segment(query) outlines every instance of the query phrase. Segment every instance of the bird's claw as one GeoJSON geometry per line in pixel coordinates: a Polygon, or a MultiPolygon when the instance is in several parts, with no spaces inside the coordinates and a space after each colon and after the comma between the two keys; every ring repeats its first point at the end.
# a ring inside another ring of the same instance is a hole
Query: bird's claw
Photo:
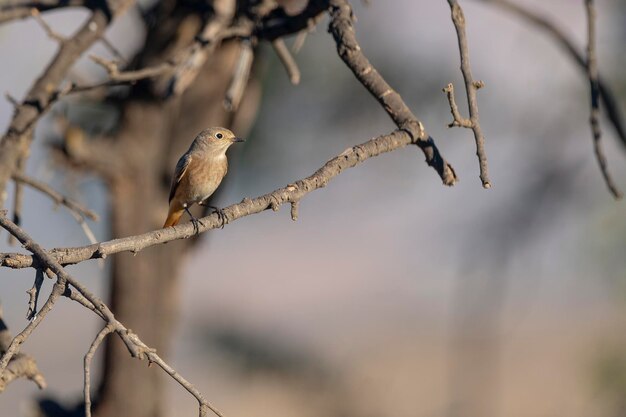
{"type": "Polygon", "coordinates": [[[189,208],[185,208],[186,211],[189,216],[190,216],[192,224],[193,224],[195,232],[197,235],[199,232],[199,225],[205,226],[202,222],[202,221],[198,219],[194,216],[191,213],[188,209],[189,208]]]}
{"type": "Polygon", "coordinates": [[[219,208],[218,207],[209,205],[205,202],[200,202],[199,205],[214,210],[210,213],[212,214],[216,214],[218,215],[218,219],[220,222],[220,228],[223,229],[228,222],[228,219],[223,209],[219,208]]]}
{"type": "Polygon", "coordinates": [[[218,220],[219,220],[221,224],[220,228],[223,229],[227,223],[227,217],[223,209],[212,206],[209,207],[213,210],[212,214],[217,214],[218,216],[218,220]]]}

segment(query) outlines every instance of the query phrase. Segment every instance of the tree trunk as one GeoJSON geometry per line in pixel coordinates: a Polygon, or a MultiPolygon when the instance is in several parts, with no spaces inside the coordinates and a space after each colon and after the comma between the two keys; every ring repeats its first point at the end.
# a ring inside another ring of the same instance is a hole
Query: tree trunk
{"type": "MultiPolygon", "coordinates": [[[[145,96],[145,88],[141,86],[122,102],[122,123],[116,141],[124,151],[125,169],[110,183],[111,203],[111,234],[115,237],[137,234],[161,227],[167,213],[169,184],[177,159],[186,149],[199,131],[210,126],[231,126],[232,116],[224,111],[222,104],[238,54],[238,48],[233,42],[221,46],[209,60],[196,80],[181,97],[163,101],[158,97],[145,96]]],[[[179,273],[182,262],[193,241],[185,240],[151,248],[137,254],[119,254],[114,257],[111,275],[111,306],[117,318],[136,333],[150,346],[156,348],[161,357],[168,358],[173,332],[178,318],[180,286],[179,273]]],[[[95,414],[99,417],[156,417],[164,415],[164,397],[163,374],[161,370],[131,358],[128,351],[118,338],[110,337],[107,341],[103,378],[95,414]]],[[[157,24],[149,35],[139,61],[145,63],[159,59],[167,48],[155,48],[155,42],[180,44],[180,32],[172,29],[170,13],[167,27],[157,24]]]]}

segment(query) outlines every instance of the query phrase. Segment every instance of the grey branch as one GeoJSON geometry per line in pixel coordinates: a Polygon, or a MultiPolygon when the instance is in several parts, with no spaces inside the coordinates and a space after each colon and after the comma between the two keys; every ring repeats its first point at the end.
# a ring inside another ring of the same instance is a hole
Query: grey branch
{"type": "Polygon", "coordinates": [[[117,320],[107,305],[81,283],[67,273],[61,264],[38,244],[18,226],[6,217],[6,211],[0,211],[0,226],[16,237],[28,251],[37,257],[39,263],[56,275],[57,279],[50,296],[39,314],[27,327],[22,333],[13,339],[0,360],[0,372],[5,372],[8,363],[38,323],[42,321],[46,314],[52,307],[58,296],[66,294],[66,287],[71,284],[94,308],[98,313],[123,341],[132,356],[141,360],[148,359],[149,363],[155,363],[191,394],[195,397],[199,405],[200,416],[206,416],[208,409],[220,417],[223,415],[187,380],[158,356],[155,350],[144,344],[139,337],[117,320]]]}
{"type": "MultiPolygon", "coordinates": [[[[94,221],[99,221],[99,216],[95,212],[82,206],[81,204],[59,193],[44,183],[21,173],[15,173],[12,177],[20,187],[24,184],[29,186],[39,191],[53,200],[56,204],[65,206],[69,212],[79,225],[87,237],[90,243],[96,243],[97,240],[93,232],[85,220],[86,217],[94,221]]],[[[15,197],[16,201],[21,201],[21,197],[16,193],[15,197]]],[[[19,214],[19,210],[15,209],[14,214],[19,214]]],[[[15,223],[19,225],[20,223],[14,220],[15,223]]]]}
{"type": "MultiPolygon", "coordinates": [[[[38,313],[24,329],[24,330],[14,337],[8,347],[2,354],[0,361],[0,374],[4,372],[12,359],[19,353],[20,347],[32,333],[41,322],[47,315],[63,292],[66,284],[64,280],[59,277],[52,290],[46,302],[38,313]]],[[[4,215],[0,214],[0,221],[5,219],[8,220],[4,215]]]]}
{"type": "Polygon", "coordinates": [[[451,17],[456,30],[460,56],[461,66],[461,71],[464,79],[469,111],[469,119],[463,119],[460,115],[454,101],[453,88],[451,84],[448,85],[449,92],[444,89],[447,93],[454,119],[453,125],[456,125],[471,129],[473,131],[476,144],[476,154],[478,158],[480,171],[480,177],[483,187],[489,189],[491,185],[488,174],[488,170],[484,135],[480,126],[478,105],[476,93],[478,89],[483,87],[484,83],[474,80],[472,75],[470,62],[469,49],[465,28],[466,24],[464,14],[462,9],[456,0],[448,0],[451,10],[451,17]]]}
{"type": "Polygon", "coordinates": [[[27,18],[32,16],[32,9],[41,12],[52,10],[59,8],[72,7],[87,7],[91,8],[96,7],[96,2],[91,2],[83,0],[4,0],[2,5],[0,5],[0,24],[14,20],[27,18]]]}
{"type": "Polygon", "coordinates": [[[44,279],[44,273],[42,269],[36,269],[35,279],[33,285],[27,292],[29,296],[28,309],[26,316],[28,320],[32,320],[36,317],[37,313],[37,303],[40,292],[44,279]]]}
{"type": "Polygon", "coordinates": [[[461,115],[456,102],[454,92],[454,87],[452,83],[450,83],[441,91],[445,92],[448,99],[451,111],[453,117],[453,121],[447,125],[450,127],[459,127],[472,128],[472,123],[470,119],[465,118],[461,115]]]}
{"type": "Polygon", "coordinates": [[[423,125],[416,117],[405,103],[400,95],[394,90],[389,85],[372,65],[363,53],[361,48],[356,39],[353,23],[352,9],[346,0],[330,0],[330,13],[331,19],[329,30],[336,42],[338,54],[360,82],[377,100],[398,127],[409,134],[412,140],[424,153],[427,164],[435,169],[445,185],[452,186],[457,182],[457,177],[451,165],[447,163],[440,154],[433,140],[427,133],[423,125]]]}
{"type": "MultiPolygon", "coordinates": [[[[15,187],[13,201],[13,220],[16,224],[21,225],[23,202],[24,189],[22,184],[15,180],[15,187]]],[[[22,174],[25,170],[25,161],[26,157],[22,155],[16,164],[16,171],[18,175],[22,174]]],[[[13,235],[9,235],[9,244],[14,246],[17,242],[13,235]]]]}
{"type": "MultiPolygon", "coordinates": [[[[243,217],[259,213],[286,203],[298,202],[311,192],[324,187],[333,179],[345,170],[356,166],[371,158],[419,142],[404,130],[397,130],[387,135],[383,135],[348,149],[326,163],[312,175],[269,193],[252,199],[246,198],[241,202],[223,209],[229,223],[243,217]]],[[[148,247],[180,239],[186,239],[215,228],[219,228],[222,224],[217,214],[212,214],[203,218],[196,228],[191,222],[138,235],[121,238],[81,247],[51,249],[48,253],[56,261],[63,265],[74,264],[91,259],[102,259],[115,253],[126,252],[136,253],[148,247]]],[[[0,253],[0,266],[18,269],[23,268],[40,266],[35,256],[13,253],[0,253]]]]}
{"type": "MultiPolygon", "coordinates": [[[[39,370],[35,360],[31,356],[21,353],[14,356],[4,371],[0,373],[0,393],[2,393],[10,383],[19,378],[26,378],[33,381],[40,389],[44,389],[47,385],[44,377],[39,370]]],[[[4,354],[9,347],[13,339],[3,319],[2,309],[0,307],[0,354],[4,354]]]]}
{"type": "Polygon", "coordinates": [[[85,417],[91,417],[91,403],[90,382],[91,362],[98,348],[108,334],[112,333],[115,329],[113,325],[107,324],[97,335],[90,346],[90,347],[84,358],[84,399],[85,417]]]}
{"type": "Polygon", "coordinates": [[[56,204],[65,206],[70,211],[84,218],[85,217],[95,221],[99,220],[98,214],[75,201],[63,195],[44,183],[31,177],[21,174],[13,174],[13,179],[18,182],[29,186],[45,195],[54,201],[56,204]]]}
{"type": "Polygon", "coordinates": [[[15,173],[17,161],[24,156],[30,146],[30,135],[35,124],[44,113],[49,109],[51,102],[55,99],[59,85],[67,75],[69,69],[88,48],[101,38],[112,19],[126,10],[134,0],[111,0],[107,3],[108,7],[95,7],[92,11],[90,16],[74,36],[61,43],[57,53],[42,74],[28,91],[24,100],[16,107],[13,117],[5,134],[0,140],[0,207],[4,206],[4,193],[9,178],[15,173]]]}
{"type": "Polygon", "coordinates": [[[53,30],[41,16],[39,10],[35,8],[31,9],[32,16],[35,20],[42,28],[49,38],[58,42],[62,43],[66,41],[65,37],[64,37],[53,30]]]}
{"type": "MultiPolygon", "coordinates": [[[[577,47],[572,39],[568,37],[564,31],[558,27],[556,23],[534,11],[509,0],[478,0],[484,3],[496,5],[529,22],[544,31],[554,39],[567,53],[585,74],[587,70],[587,64],[583,53],[577,47]]],[[[602,100],[606,113],[618,136],[622,145],[626,146],[626,127],[624,126],[623,119],[619,106],[610,87],[603,81],[601,77],[598,77],[598,86],[601,100],[602,100]]]]}
{"type": "Polygon", "coordinates": [[[182,94],[191,84],[196,78],[205,62],[219,44],[226,29],[230,26],[236,11],[236,0],[214,0],[212,3],[214,13],[198,35],[197,39],[190,47],[183,50],[181,55],[176,58],[177,65],[173,74],[165,83],[165,95],[173,94],[178,95],[182,94]]]}
{"type": "Polygon", "coordinates": [[[599,102],[599,98],[600,92],[599,88],[598,73],[596,53],[596,32],[595,28],[596,14],[595,8],[593,0],[585,0],[587,19],[587,34],[588,38],[587,53],[587,74],[590,86],[590,124],[592,133],[594,152],[604,179],[607,187],[615,199],[622,199],[622,194],[611,177],[608,166],[602,143],[602,134],[599,117],[600,113],[599,102]]]}
{"type": "Polygon", "coordinates": [[[251,42],[249,39],[245,39],[240,42],[241,50],[233,75],[230,85],[225,95],[224,106],[227,110],[232,112],[237,110],[245,91],[249,78],[254,58],[254,54],[251,42]]]}
{"type": "Polygon", "coordinates": [[[296,62],[286,45],[282,38],[276,38],[272,43],[273,48],[283,65],[289,77],[290,81],[293,85],[298,85],[300,81],[301,76],[300,71],[296,62]]]}

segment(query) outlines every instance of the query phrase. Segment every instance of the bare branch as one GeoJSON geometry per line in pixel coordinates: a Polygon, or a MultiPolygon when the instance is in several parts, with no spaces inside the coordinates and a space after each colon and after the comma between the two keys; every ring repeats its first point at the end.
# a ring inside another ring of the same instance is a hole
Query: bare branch
{"type": "Polygon", "coordinates": [[[299,213],[299,201],[295,201],[291,202],[291,217],[293,221],[296,221],[298,219],[299,213]]]}
{"type": "Polygon", "coordinates": [[[36,361],[29,355],[21,353],[17,353],[12,359],[5,370],[0,374],[0,393],[2,393],[11,382],[19,378],[26,378],[34,382],[39,389],[45,389],[47,384],[43,375],[38,369],[36,361]]]}
{"type": "MultiPolygon", "coordinates": [[[[79,203],[74,201],[52,189],[51,187],[35,179],[19,173],[13,175],[13,179],[16,181],[16,185],[26,184],[39,191],[53,200],[56,204],[65,206],[84,232],[91,244],[96,243],[97,240],[93,232],[85,220],[86,217],[94,221],[99,221],[99,217],[98,214],[91,210],[84,207],[79,203]]],[[[20,211],[16,210],[14,212],[14,217],[20,211]]],[[[15,197],[17,201],[18,196],[16,192],[15,197]]],[[[20,223],[14,220],[15,223],[19,225],[20,223]]]]}
{"type": "MultiPolygon", "coordinates": [[[[4,351],[0,360],[0,374],[5,372],[10,361],[19,351],[20,347],[32,333],[35,329],[47,315],[63,292],[66,284],[62,278],[58,277],[57,281],[54,285],[52,290],[46,302],[41,309],[24,329],[24,330],[14,337],[7,349],[4,351]]],[[[9,221],[6,217],[0,214],[0,221],[4,220],[9,221]]]]}
{"type": "MultiPolygon", "coordinates": [[[[23,187],[21,183],[15,181],[15,189],[13,199],[13,220],[17,225],[21,225],[21,221],[23,204],[23,187]]],[[[17,162],[16,167],[17,172],[21,174],[25,169],[25,157],[21,157],[17,162]]],[[[15,245],[17,241],[12,235],[9,235],[9,245],[15,245]]]]}
{"type": "MultiPolygon", "coordinates": [[[[115,82],[114,86],[123,83],[132,83],[143,79],[156,77],[165,74],[174,70],[175,66],[172,62],[164,62],[154,66],[132,71],[120,71],[117,62],[108,60],[94,55],[90,55],[89,58],[96,63],[102,66],[106,70],[111,81],[115,82]]],[[[107,85],[102,83],[93,86],[95,87],[78,87],[75,89],[82,91],[89,89],[107,85]]]]}
{"type": "MultiPolygon", "coordinates": [[[[225,37],[241,35],[238,28],[228,29],[235,12],[235,0],[216,0],[213,5],[215,12],[213,16],[202,29],[192,44],[181,51],[175,56],[166,61],[153,66],[131,71],[120,71],[118,63],[94,55],[90,56],[93,61],[104,67],[111,79],[106,83],[97,85],[77,88],[83,91],[97,87],[135,82],[142,79],[168,76],[162,83],[160,94],[165,96],[182,94],[193,81],[206,61],[208,57],[225,37]]],[[[243,33],[249,35],[253,28],[246,26],[243,33]]]]}
{"type": "Polygon", "coordinates": [[[99,310],[88,300],[79,292],[75,289],[73,289],[69,286],[66,286],[65,292],[62,295],[80,304],[84,307],[92,311],[96,314],[100,316],[104,320],[106,320],[104,314],[99,310]]]}
{"type": "Polygon", "coordinates": [[[587,34],[588,38],[587,55],[587,74],[589,79],[590,87],[591,108],[590,113],[590,122],[593,140],[594,152],[607,187],[615,199],[622,199],[622,194],[614,182],[609,172],[606,158],[601,141],[602,135],[599,118],[600,109],[599,108],[599,90],[598,75],[595,40],[596,36],[595,24],[596,16],[595,8],[593,0],[585,0],[586,11],[587,15],[587,34]]]}
{"type": "Polygon", "coordinates": [[[27,18],[31,16],[31,9],[27,7],[18,7],[20,8],[15,8],[4,11],[0,11],[0,24],[3,23],[15,20],[27,18]]]}
{"type": "MultiPolygon", "coordinates": [[[[188,381],[157,355],[156,351],[143,343],[137,335],[133,333],[115,318],[108,306],[103,301],[88,290],[85,286],[68,274],[62,266],[27,234],[20,228],[8,219],[5,211],[0,211],[0,226],[12,234],[22,243],[24,247],[32,253],[44,267],[51,270],[58,277],[48,301],[34,321],[29,326],[36,322],[40,322],[52,306],[51,298],[55,294],[62,295],[66,291],[58,291],[68,284],[72,286],[100,312],[100,316],[107,322],[107,326],[114,330],[125,344],[131,355],[142,360],[147,358],[150,363],[155,363],[190,393],[195,397],[199,405],[200,416],[205,416],[209,409],[220,417],[224,416],[188,381]],[[48,310],[45,308],[50,304],[48,310]]],[[[0,364],[0,371],[4,370],[12,354],[28,335],[22,337],[18,335],[13,341],[2,357],[0,364]]],[[[94,353],[100,341],[92,343],[94,353]]],[[[101,333],[103,338],[107,333],[101,333]]],[[[89,388],[88,382],[85,388],[89,388]]]]}
{"type": "Polygon", "coordinates": [[[447,125],[450,127],[462,127],[471,128],[472,124],[471,120],[462,117],[460,113],[457,105],[455,100],[454,91],[454,87],[452,83],[449,83],[442,91],[446,93],[449,103],[451,111],[453,117],[453,121],[447,125]]]}
{"type": "Polygon", "coordinates": [[[14,20],[27,18],[32,16],[32,9],[41,12],[68,7],[83,7],[94,8],[97,3],[83,0],[17,0],[7,1],[5,0],[1,6],[0,4],[0,24],[14,20]]]}
{"type": "Polygon", "coordinates": [[[31,11],[31,15],[35,20],[42,28],[48,37],[60,43],[62,43],[66,41],[65,37],[64,37],[53,30],[41,16],[39,11],[34,7],[31,11]]]}
{"type": "Polygon", "coordinates": [[[91,344],[89,349],[84,358],[84,397],[85,417],[91,417],[91,405],[90,382],[90,378],[91,362],[98,348],[107,335],[116,330],[112,324],[107,324],[97,335],[91,344]]]}
{"type": "Polygon", "coordinates": [[[29,186],[39,191],[54,201],[56,204],[65,206],[70,211],[82,217],[86,217],[94,221],[99,221],[99,215],[93,211],[85,207],[79,203],[59,193],[46,184],[31,177],[21,174],[14,174],[13,179],[18,182],[29,186]]]}
{"type": "Polygon", "coordinates": [[[224,106],[227,110],[232,112],[237,110],[247,85],[254,58],[254,54],[250,40],[247,39],[240,42],[241,51],[233,75],[230,85],[225,95],[224,106]]]}
{"type": "Polygon", "coordinates": [[[100,40],[103,45],[110,51],[113,56],[115,56],[118,61],[125,65],[127,64],[127,60],[118,48],[104,36],[100,39],[100,40]]]}
{"type": "Polygon", "coordinates": [[[10,103],[15,107],[19,106],[19,101],[9,93],[7,92],[5,92],[5,97],[9,103],[10,103]]]}
{"type": "Polygon", "coordinates": [[[294,54],[298,54],[304,45],[308,36],[308,32],[307,30],[303,30],[299,32],[298,33],[292,45],[291,49],[294,54]]]}
{"type": "Polygon", "coordinates": [[[187,89],[196,78],[208,57],[215,50],[222,38],[224,32],[230,25],[235,14],[236,8],[236,0],[213,0],[212,5],[214,10],[214,14],[204,27],[194,43],[190,47],[183,50],[181,55],[176,60],[178,63],[173,74],[165,84],[166,88],[165,95],[180,95],[187,89]]]}
{"type": "Polygon", "coordinates": [[[294,86],[299,84],[301,75],[298,66],[282,38],[278,38],[271,42],[275,52],[280,59],[289,77],[290,81],[294,86]]]}
{"type": "MultiPolygon", "coordinates": [[[[493,4],[506,10],[536,26],[547,33],[565,50],[572,59],[586,75],[587,67],[587,63],[582,52],[580,52],[572,39],[568,37],[564,31],[558,27],[556,23],[534,11],[509,0],[478,0],[484,3],[493,4]]],[[[603,81],[601,77],[598,77],[598,85],[600,96],[604,105],[604,109],[619,138],[622,145],[626,146],[626,128],[623,122],[623,118],[618,104],[610,87],[603,81]]]]}
{"type": "MultiPolygon", "coordinates": [[[[310,176],[269,193],[252,199],[246,198],[240,203],[222,209],[229,223],[243,217],[262,212],[273,207],[277,208],[284,203],[298,202],[312,191],[325,187],[327,183],[347,169],[358,165],[371,158],[418,142],[404,130],[397,130],[389,134],[377,137],[347,150],[330,160],[310,176]]],[[[212,214],[201,219],[201,223],[196,228],[191,222],[138,235],[121,238],[82,247],[52,249],[48,253],[57,262],[63,265],[74,264],[91,259],[101,259],[119,252],[129,252],[136,253],[148,247],[175,240],[189,238],[206,231],[221,227],[222,223],[217,214],[212,214]]],[[[34,256],[15,253],[0,253],[0,266],[18,269],[29,267],[41,267],[34,256]]]]}
{"type": "MultiPolygon", "coordinates": [[[[21,353],[19,353],[12,358],[4,372],[0,372],[0,393],[5,390],[9,383],[18,378],[26,378],[31,380],[41,389],[46,388],[46,382],[44,377],[40,372],[35,361],[31,356],[21,353]]],[[[0,306],[0,353],[4,354],[9,347],[13,339],[3,319],[2,310],[0,306]]]]}
{"type": "MultiPolygon", "coordinates": [[[[465,30],[466,23],[463,11],[456,0],[448,0],[451,10],[451,14],[457,35],[460,55],[461,69],[464,78],[470,118],[468,127],[467,120],[463,120],[465,124],[461,123],[461,126],[472,129],[475,138],[476,146],[476,154],[479,161],[480,177],[483,187],[487,189],[492,187],[488,175],[488,170],[484,135],[480,126],[478,104],[476,91],[485,85],[480,81],[474,81],[471,70],[468,42],[465,30]]],[[[451,88],[448,97],[451,107],[454,103],[454,99],[451,88]]],[[[458,108],[455,115],[454,107],[452,113],[457,122],[458,108]]]]}
{"type": "Polygon", "coordinates": [[[26,316],[28,320],[32,320],[36,317],[37,313],[37,303],[41,288],[44,278],[44,272],[40,269],[36,269],[35,279],[33,285],[27,292],[29,295],[28,310],[26,316]]]}
{"type": "Polygon", "coordinates": [[[424,152],[427,164],[436,170],[445,185],[451,186],[457,182],[457,177],[452,167],[443,159],[434,143],[433,139],[428,135],[423,125],[414,115],[397,92],[392,89],[364,55],[356,39],[353,24],[353,15],[349,3],[345,0],[330,0],[330,7],[331,20],[329,30],[336,41],[338,53],[344,62],[368,91],[376,98],[397,126],[408,133],[412,137],[412,141],[424,152]]]}
{"type": "Polygon", "coordinates": [[[112,18],[126,10],[133,0],[110,0],[107,8],[100,6],[94,8],[90,16],[74,36],[61,43],[58,52],[41,75],[29,90],[26,97],[16,109],[6,133],[0,140],[0,207],[4,207],[6,185],[11,175],[15,173],[16,163],[30,147],[30,134],[35,124],[44,113],[49,109],[51,102],[55,100],[58,92],[56,90],[66,76],[69,69],[82,54],[86,50],[103,35],[112,18]]]}

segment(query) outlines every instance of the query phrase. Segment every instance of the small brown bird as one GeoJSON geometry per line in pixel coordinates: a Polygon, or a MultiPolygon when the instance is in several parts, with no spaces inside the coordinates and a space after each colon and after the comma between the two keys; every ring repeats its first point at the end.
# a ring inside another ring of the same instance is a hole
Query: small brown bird
{"type": "Polygon", "coordinates": [[[226,151],[234,142],[243,142],[244,140],[237,137],[229,129],[218,127],[212,127],[204,130],[197,135],[189,149],[179,160],[176,167],[170,191],[169,200],[170,205],[168,215],[163,227],[175,226],[185,210],[194,222],[196,220],[189,211],[189,207],[196,203],[200,205],[205,205],[207,200],[218,187],[227,172],[228,166],[226,151]]]}

